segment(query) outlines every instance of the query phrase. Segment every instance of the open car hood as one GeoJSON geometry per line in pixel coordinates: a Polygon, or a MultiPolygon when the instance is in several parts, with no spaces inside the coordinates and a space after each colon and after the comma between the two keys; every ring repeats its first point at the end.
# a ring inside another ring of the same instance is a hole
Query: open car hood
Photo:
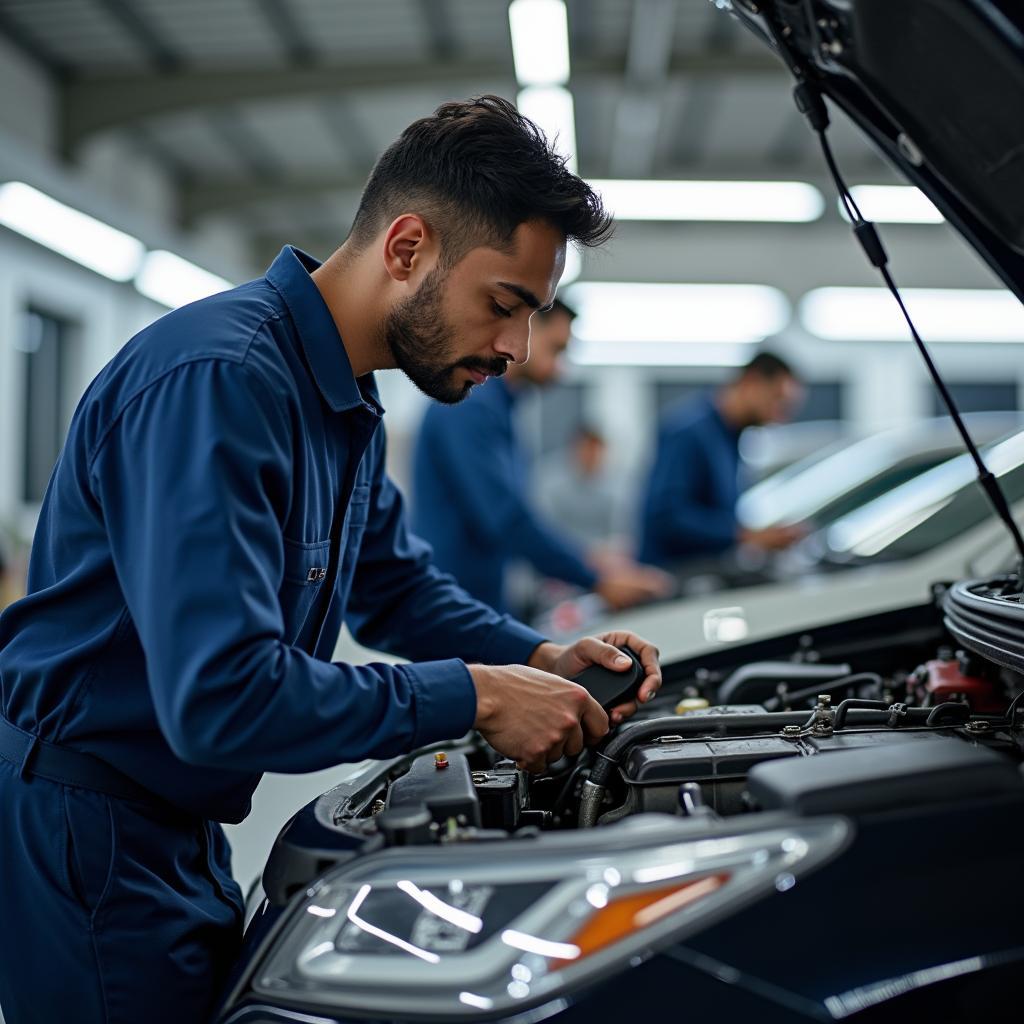
{"type": "Polygon", "coordinates": [[[860,127],[889,161],[926,194],[1020,300],[1024,301],[1024,98],[1024,5],[1018,0],[712,0],[739,19],[783,58],[794,74],[813,84],[860,127]]]}

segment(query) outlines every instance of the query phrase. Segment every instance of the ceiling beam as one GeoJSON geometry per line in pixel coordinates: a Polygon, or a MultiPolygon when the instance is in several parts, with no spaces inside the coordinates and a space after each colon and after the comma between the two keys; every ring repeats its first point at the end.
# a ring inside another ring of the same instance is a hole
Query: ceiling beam
{"type": "MultiPolygon", "coordinates": [[[[410,62],[304,66],[275,69],[262,66],[229,70],[189,69],[187,73],[166,71],[79,76],[63,90],[63,150],[73,153],[86,139],[99,132],[157,116],[218,107],[251,100],[369,90],[401,89],[412,90],[439,84],[468,91],[507,84],[504,91],[511,92],[514,81],[510,54],[505,67],[490,59],[460,59],[427,63],[410,62]]],[[[753,75],[783,77],[783,65],[771,56],[694,55],[673,60],[667,73],[696,78],[753,75]]],[[[624,58],[616,57],[575,61],[573,81],[585,87],[587,78],[605,76],[620,77],[626,68],[624,58]]]]}
{"type": "Polygon", "coordinates": [[[617,109],[609,165],[611,177],[644,178],[651,174],[661,124],[662,104],[674,41],[675,0],[635,0],[633,11],[624,85],[617,109]]]}
{"type": "MultiPolygon", "coordinates": [[[[196,180],[184,185],[181,196],[181,217],[186,224],[192,224],[206,216],[269,202],[303,200],[320,195],[348,196],[357,201],[365,185],[371,167],[368,163],[364,174],[336,173],[284,178],[272,181],[259,176],[216,180],[196,180]]],[[[810,161],[800,166],[758,169],[755,175],[749,164],[717,165],[701,168],[701,180],[750,180],[753,174],[759,180],[799,180],[814,184],[828,196],[832,196],[832,186],[821,163],[814,160],[812,152],[810,161]]],[[[852,165],[848,160],[844,168],[845,175],[854,183],[891,183],[891,178],[881,172],[876,162],[867,159],[852,165]]]]}
{"type": "Polygon", "coordinates": [[[453,21],[447,0],[419,0],[419,6],[425,31],[430,42],[432,56],[439,60],[449,60],[457,55],[459,49],[453,21]]]}
{"type": "Polygon", "coordinates": [[[292,63],[298,65],[315,62],[318,58],[315,46],[300,25],[289,5],[283,0],[255,0],[265,19],[272,29],[276,39],[292,63]]]}

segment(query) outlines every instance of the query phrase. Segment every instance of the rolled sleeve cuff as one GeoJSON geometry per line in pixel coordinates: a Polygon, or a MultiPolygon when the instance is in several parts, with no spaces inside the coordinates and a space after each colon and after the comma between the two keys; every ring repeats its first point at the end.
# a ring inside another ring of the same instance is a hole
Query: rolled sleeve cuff
{"type": "Polygon", "coordinates": [[[416,727],[412,746],[416,747],[443,740],[460,738],[472,728],[476,715],[476,693],[472,678],[465,663],[457,658],[448,660],[404,665],[398,667],[409,680],[415,699],[416,727]]]}
{"type": "Polygon", "coordinates": [[[533,651],[542,643],[546,642],[548,638],[508,616],[504,616],[501,622],[495,627],[483,646],[480,658],[482,663],[495,665],[514,664],[526,664],[533,651]]]}

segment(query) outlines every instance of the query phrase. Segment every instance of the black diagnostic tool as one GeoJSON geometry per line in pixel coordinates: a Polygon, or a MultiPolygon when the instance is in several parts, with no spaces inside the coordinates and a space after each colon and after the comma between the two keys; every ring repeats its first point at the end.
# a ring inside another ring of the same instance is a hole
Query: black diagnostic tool
{"type": "Polygon", "coordinates": [[[614,671],[601,665],[591,665],[571,680],[584,687],[591,695],[606,711],[618,705],[636,698],[640,686],[645,676],[645,672],[636,653],[626,645],[618,648],[630,658],[632,665],[623,671],[614,671]]]}

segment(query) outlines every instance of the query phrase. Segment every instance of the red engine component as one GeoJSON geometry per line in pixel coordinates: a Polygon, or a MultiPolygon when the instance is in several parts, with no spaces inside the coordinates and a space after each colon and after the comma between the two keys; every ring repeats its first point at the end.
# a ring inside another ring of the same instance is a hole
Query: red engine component
{"type": "Polygon", "coordinates": [[[963,674],[958,660],[943,660],[935,659],[927,662],[915,671],[910,681],[913,694],[921,705],[930,706],[945,702],[966,699],[973,713],[986,714],[998,714],[1006,711],[1007,702],[993,681],[982,677],[963,674]]]}

